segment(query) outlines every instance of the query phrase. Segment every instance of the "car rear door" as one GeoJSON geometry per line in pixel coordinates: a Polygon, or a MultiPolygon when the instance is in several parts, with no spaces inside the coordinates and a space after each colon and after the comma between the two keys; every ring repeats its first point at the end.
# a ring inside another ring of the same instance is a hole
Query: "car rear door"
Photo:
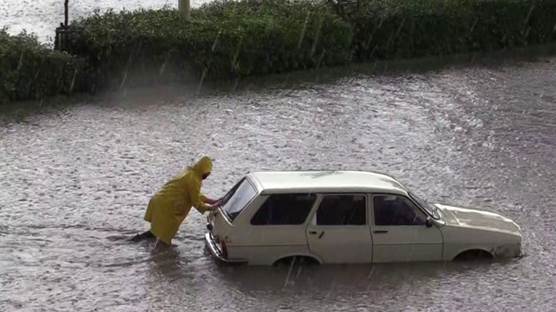
{"type": "Polygon", "coordinates": [[[317,209],[314,213],[311,221],[307,227],[307,239],[311,252],[321,258],[324,263],[370,263],[372,260],[372,243],[367,215],[367,196],[360,194],[324,194],[319,196],[319,201],[317,209]]]}
{"type": "Polygon", "coordinates": [[[241,245],[235,247],[244,258],[250,259],[250,263],[257,264],[271,264],[282,258],[294,255],[309,255],[306,233],[307,220],[317,200],[317,195],[308,193],[284,194],[273,194],[263,195],[258,198],[260,206],[251,211],[247,211],[242,215],[241,224],[237,224],[241,229],[241,245]]]}
{"type": "Polygon", "coordinates": [[[422,211],[408,198],[402,195],[388,194],[374,194],[371,201],[373,220],[371,231],[373,239],[373,262],[377,263],[382,262],[432,261],[442,260],[443,237],[441,232],[436,225],[426,226],[426,214],[422,211]]]}

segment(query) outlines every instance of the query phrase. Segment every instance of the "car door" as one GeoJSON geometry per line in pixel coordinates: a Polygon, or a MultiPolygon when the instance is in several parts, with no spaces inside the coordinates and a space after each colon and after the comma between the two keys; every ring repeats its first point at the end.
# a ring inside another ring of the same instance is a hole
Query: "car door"
{"type": "Polygon", "coordinates": [[[374,194],[371,201],[372,207],[373,223],[371,227],[371,231],[373,240],[373,262],[395,262],[418,261],[436,261],[442,259],[443,240],[441,231],[435,225],[427,226],[426,221],[427,215],[412,201],[407,197],[402,195],[388,194],[374,194]]]}
{"type": "Polygon", "coordinates": [[[317,201],[317,196],[314,194],[297,193],[289,194],[271,194],[261,196],[262,205],[245,215],[247,223],[242,231],[242,246],[236,246],[236,249],[240,249],[244,258],[253,259],[252,263],[261,264],[270,264],[281,258],[292,255],[304,255],[309,253],[306,237],[307,220],[317,201]]]}
{"type": "Polygon", "coordinates": [[[369,226],[367,220],[367,196],[359,194],[324,194],[320,196],[320,201],[316,210],[313,215],[312,220],[307,227],[307,238],[311,252],[321,258],[324,263],[370,263],[372,260],[372,243],[369,226]]]}

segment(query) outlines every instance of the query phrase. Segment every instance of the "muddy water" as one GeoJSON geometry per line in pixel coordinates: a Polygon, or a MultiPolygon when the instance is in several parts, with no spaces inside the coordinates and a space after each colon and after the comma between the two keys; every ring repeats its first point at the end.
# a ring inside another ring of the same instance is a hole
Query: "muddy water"
{"type": "Polygon", "coordinates": [[[6,119],[0,126],[0,311],[50,311],[344,311],[556,311],[556,58],[532,62],[517,62],[503,66],[448,69],[426,73],[377,76],[366,74],[342,75],[324,82],[300,82],[285,86],[278,83],[271,88],[247,88],[234,93],[215,92],[195,98],[182,90],[144,90],[102,97],[19,119],[6,119]],[[216,158],[214,173],[204,184],[206,193],[219,197],[247,171],[274,169],[346,169],[386,171],[432,201],[489,209],[514,219],[522,226],[524,258],[494,263],[468,264],[443,263],[302,267],[298,269],[216,265],[203,248],[204,218],[193,211],[177,236],[172,249],[155,255],[148,244],[131,244],[117,239],[147,229],[142,219],[147,200],[163,182],[203,153],[216,158]]]}

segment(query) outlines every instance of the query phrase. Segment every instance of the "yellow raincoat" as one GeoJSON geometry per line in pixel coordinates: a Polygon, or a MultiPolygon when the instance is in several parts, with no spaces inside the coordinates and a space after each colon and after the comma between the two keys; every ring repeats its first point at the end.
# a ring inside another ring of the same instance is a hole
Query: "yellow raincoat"
{"type": "Polygon", "coordinates": [[[181,174],[165,184],[151,199],[144,217],[145,220],[151,223],[151,227],[150,231],[159,239],[167,244],[171,244],[171,240],[177,232],[181,224],[193,206],[202,214],[210,208],[204,203],[204,197],[200,191],[202,183],[202,176],[211,172],[212,166],[212,162],[209,157],[204,157],[192,167],[190,167],[181,174]]]}

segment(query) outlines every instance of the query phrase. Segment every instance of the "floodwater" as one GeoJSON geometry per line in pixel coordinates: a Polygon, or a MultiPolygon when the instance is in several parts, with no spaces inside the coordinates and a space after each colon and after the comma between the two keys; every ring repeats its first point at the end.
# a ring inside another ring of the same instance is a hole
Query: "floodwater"
{"type": "Polygon", "coordinates": [[[457,67],[420,73],[344,74],[318,81],[288,75],[272,78],[283,82],[253,84],[235,92],[211,91],[195,98],[189,91],[176,87],[119,92],[17,118],[5,117],[0,123],[0,311],[415,311],[556,311],[556,58],[545,58],[535,61],[515,61],[503,65],[457,67]],[[161,253],[152,253],[150,244],[132,244],[116,238],[128,237],[148,228],[142,219],[149,197],[169,178],[204,153],[216,158],[213,174],[204,184],[205,193],[218,198],[248,171],[276,169],[352,169],[386,171],[431,201],[492,210],[514,219],[523,229],[523,258],[489,263],[440,263],[369,265],[329,265],[287,268],[217,265],[204,250],[205,218],[193,210],[174,241],[174,247],[161,253]]]}

